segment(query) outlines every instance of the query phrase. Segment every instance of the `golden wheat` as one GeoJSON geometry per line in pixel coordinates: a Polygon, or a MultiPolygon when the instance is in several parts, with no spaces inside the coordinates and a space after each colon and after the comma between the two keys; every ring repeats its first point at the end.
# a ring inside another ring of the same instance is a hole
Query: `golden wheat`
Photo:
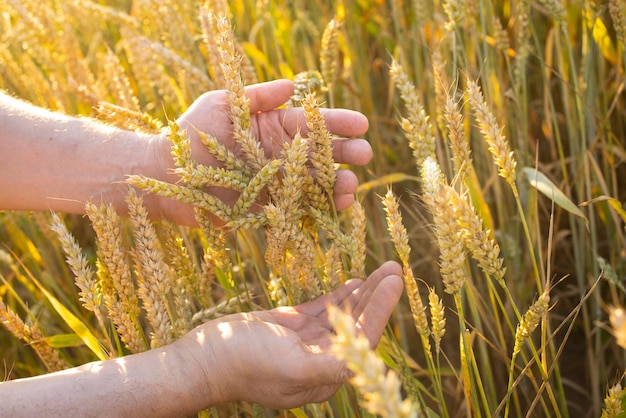
{"type": "Polygon", "coordinates": [[[220,63],[225,81],[233,129],[234,138],[241,148],[245,159],[252,168],[257,171],[267,164],[267,159],[259,143],[250,131],[250,106],[249,99],[245,98],[244,83],[241,73],[241,64],[242,56],[235,47],[237,43],[231,28],[229,20],[225,17],[219,17],[217,21],[217,28],[218,34],[217,43],[220,54],[220,63]]]}
{"type": "Polygon", "coordinates": [[[303,103],[303,107],[309,131],[308,136],[311,142],[311,146],[310,161],[315,169],[315,176],[318,182],[326,193],[331,195],[336,181],[336,175],[332,151],[332,135],[326,128],[324,118],[321,114],[319,105],[314,94],[310,93],[305,96],[303,103]]]}
{"type": "Polygon", "coordinates": [[[515,182],[516,180],[516,162],[513,157],[513,153],[510,149],[509,144],[502,132],[503,128],[500,127],[495,117],[489,108],[477,83],[469,79],[467,80],[468,88],[467,92],[468,98],[481,132],[498,167],[500,176],[504,178],[511,186],[512,188],[516,188],[515,182]]]}
{"type": "Polygon", "coordinates": [[[0,322],[17,338],[22,340],[31,346],[46,367],[49,372],[62,370],[68,367],[67,363],[60,358],[58,351],[50,346],[44,338],[37,324],[28,325],[11,309],[6,306],[4,302],[0,300],[0,322]]]}
{"type": "Polygon", "coordinates": [[[435,344],[436,351],[439,352],[441,340],[445,333],[445,329],[446,321],[443,303],[433,288],[429,288],[429,305],[431,317],[431,335],[435,344]]]}
{"type": "Polygon", "coordinates": [[[140,308],[131,274],[130,264],[125,251],[119,217],[112,206],[97,206],[89,201],[84,207],[96,234],[98,262],[98,278],[101,285],[103,301],[122,341],[132,353],[145,351],[147,347],[139,321],[140,308]]]}
{"type": "Polygon", "coordinates": [[[351,263],[350,276],[353,278],[361,279],[365,280],[367,276],[365,272],[367,223],[365,209],[359,201],[355,201],[352,206],[350,213],[352,221],[351,226],[352,247],[349,255],[351,263]]]}
{"type": "Polygon", "coordinates": [[[98,118],[113,126],[127,130],[149,133],[157,133],[161,131],[163,127],[160,121],[146,113],[119,106],[106,102],[99,102],[95,108],[98,118]]]}
{"type": "Polygon", "coordinates": [[[445,114],[440,110],[444,109],[446,101],[449,97],[449,94],[446,90],[446,86],[450,85],[446,71],[443,56],[440,49],[436,49],[431,55],[433,87],[434,92],[437,115],[436,117],[437,127],[443,132],[445,128],[445,114]]]}
{"type": "Polygon", "coordinates": [[[174,275],[174,281],[172,285],[172,291],[176,314],[173,326],[173,330],[175,337],[179,337],[191,330],[194,305],[192,290],[197,282],[198,278],[192,261],[183,239],[176,231],[175,227],[169,224],[163,223],[162,228],[164,248],[167,249],[169,263],[174,275]]]}
{"type": "Polygon", "coordinates": [[[620,40],[623,46],[626,45],[626,1],[622,0],[609,0],[608,4],[609,8],[609,11],[618,40],[620,40]]]}
{"type": "Polygon", "coordinates": [[[435,156],[435,138],[429,118],[420,100],[415,85],[410,81],[408,76],[404,71],[401,65],[395,60],[393,60],[389,71],[392,79],[400,92],[400,95],[404,103],[407,116],[400,119],[400,125],[408,141],[409,145],[413,151],[414,159],[419,167],[426,158],[435,156]]]}
{"type": "Polygon", "coordinates": [[[608,388],[606,396],[604,400],[605,405],[602,411],[601,418],[616,418],[621,415],[624,411],[622,404],[622,400],[626,392],[622,387],[619,382],[608,388]]]}
{"type": "MultiPolygon", "coordinates": [[[[116,104],[120,107],[136,112],[141,112],[139,101],[132,88],[130,79],[127,75],[124,67],[117,54],[116,54],[108,48],[107,49],[103,59],[104,62],[102,66],[104,71],[109,75],[110,79],[109,89],[116,100],[116,104]]],[[[147,114],[145,118],[150,118],[147,114]]]]}
{"type": "Polygon", "coordinates": [[[430,333],[427,320],[426,309],[420,296],[415,278],[412,271],[409,258],[410,254],[410,249],[407,232],[403,224],[398,201],[389,189],[383,199],[383,203],[386,215],[388,230],[403,267],[403,279],[415,325],[418,332],[424,341],[428,344],[427,338],[430,333]]]}
{"type": "Polygon", "coordinates": [[[516,330],[513,354],[516,355],[520,350],[525,339],[529,338],[539,324],[541,320],[548,311],[550,299],[549,293],[546,291],[540,295],[536,302],[532,304],[528,310],[523,316],[518,325],[516,330]]]}
{"type": "Polygon", "coordinates": [[[127,182],[132,185],[151,193],[153,193],[163,197],[175,199],[190,204],[207,211],[215,215],[224,220],[229,220],[232,216],[232,208],[218,198],[211,194],[209,194],[197,189],[169,183],[140,175],[132,175],[127,177],[127,182]]]}
{"type": "Polygon", "coordinates": [[[385,417],[395,418],[406,417],[416,417],[417,413],[409,398],[402,401],[400,380],[395,372],[391,371],[385,372],[385,366],[383,362],[370,348],[368,339],[362,335],[357,335],[352,316],[339,310],[340,309],[331,305],[327,308],[329,320],[336,334],[332,339],[333,343],[332,349],[334,354],[341,360],[346,362],[347,366],[355,374],[349,381],[361,390],[363,398],[363,404],[369,412],[385,417]]]}
{"type": "Polygon", "coordinates": [[[452,160],[455,172],[459,182],[464,182],[469,172],[472,163],[469,139],[465,134],[464,119],[459,108],[459,105],[454,101],[452,97],[448,97],[445,101],[442,114],[448,134],[448,139],[452,156],[452,160]]]}
{"type": "Polygon", "coordinates": [[[509,35],[507,31],[503,26],[499,18],[495,14],[491,20],[493,33],[493,37],[495,42],[495,47],[500,51],[507,51],[511,46],[509,35]]]}
{"type": "Polygon", "coordinates": [[[134,253],[138,292],[148,321],[152,327],[152,332],[150,336],[150,342],[151,348],[159,347],[173,342],[174,338],[167,297],[174,282],[173,273],[165,261],[162,247],[157,237],[156,231],[148,217],[147,211],[143,204],[143,200],[131,187],[126,199],[135,239],[135,249],[134,253]]]}
{"type": "Polygon", "coordinates": [[[565,24],[566,15],[566,11],[565,7],[561,1],[557,0],[537,0],[548,12],[559,25],[565,24]]]}
{"type": "Polygon", "coordinates": [[[3,301],[0,300],[0,321],[16,338],[20,339],[24,339],[29,337],[30,333],[30,329],[13,310],[6,306],[3,301]]]}
{"type": "Polygon", "coordinates": [[[495,240],[491,238],[491,231],[484,229],[482,220],[468,200],[467,195],[461,196],[454,189],[447,185],[444,185],[457,217],[457,221],[462,230],[462,236],[464,245],[469,249],[473,257],[484,272],[504,286],[503,280],[506,270],[503,266],[503,260],[500,256],[500,250],[499,246],[495,240]]]}
{"type": "Polygon", "coordinates": [[[453,203],[453,196],[446,184],[438,164],[433,159],[429,158],[424,161],[422,168],[422,176],[424,191],[424,200],[433,218],[434,228],[440,252],[440,271],[446,292],[452,294],[459,292],[464,284],[467,273],[465,265],[465,253],[463,243],[463,233],[457,223],[457,217],[453,203]]]}
{"type": "Polygon", "coordinates": [[[53,213],[50,228],[58,234],[58,239],[66,255],[66,262],[76,277],[75,281],[76,285],[79,289],[79,298],[86,309],[95,313],[100,318],[100,311],[101,297],[98,283],[96,279],[94,270],[91,267],[87,259],[82,253],[81,249],[73,236],[67,229],[61,218],[57,214],[53,213]]]}
{"type": "Polygon", "coordinates": [[[326,86],[330,90],[332,90],[335,80],[338,64],[338,58],[339,46],[338,39],[339,33],[343,24],[343,15],[336,15],[327,25],[322,35],[320,58],[320,66],[321,74],[326,86]]]}
{"type": "Polygon", "coordinates": [[[298,107],[302,106],[305,97],[309,94],[313,94],[318,98],[327,91],[323,78],[320,72],[315,70],[301,72],[295,75],[293,80],[294,88],[294,92],[286,105],[293,107],[298,107]]]}
{"type": "Polygon", "coordinates": [[[520,0],[515,2],[513,13],[515,24],[514,28],[515,40],[515,60],[513,68],[513,81],[517,92],[522,88],[522,81],[525,77],[527,61],[532,49],[530,41],[530,0],[520,0]]]}

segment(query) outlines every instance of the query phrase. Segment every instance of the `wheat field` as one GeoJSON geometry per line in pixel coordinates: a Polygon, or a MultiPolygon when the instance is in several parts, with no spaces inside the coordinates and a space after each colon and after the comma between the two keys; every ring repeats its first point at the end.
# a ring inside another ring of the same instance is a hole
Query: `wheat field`
{"type": "Polygon", "coordinates": [[[388,258],[402,263],[405,292],[376,351],[365,349],[338,312],[332,316],[338,336],[334,350],[358,376],[328,401],[282,412],[241,402],[203,410],[198,416],[302,417],[437,416],[617,417],[623,412],[626,334],[625,160],[626,115],[625,84],[626,1],[512,0],[419,1],[397,0],[204,0],[0,0],[0,89],[42,107],[74,115],[88,116],[122,128],[150,133],[168,129],[177,170],[184,182],[174,185],[138,175],[128,179],[136,188],[193,204],[199,229],[149,220],[140,195],[128,194],[129,216],[121,217],[110,207],[86,202],[86,216],[33,212],[0,212],[0,339],[3,380],[32,376],[100,359],[118,357],[170,343],[199,323],[228,314],[295,304],[320,296],[350,278],[363,278],[388,258]],[[268,159],[249,138],[249,112],[242,90],[246,85],[281,78],[293,79],[297,89],[287,106],[303,107],[310,133],[296,136],[280,155],[268,159]],[[354,206],[337,212],[331,200],[337,165],[332,158],[332,139],[319,112],[321,107],[356,109],[367,116],[374,159],[365,168],[352,167],[360,181],[354,206]],[[209,152],[225,166],[219,170],[194,163],[185,134],[173,121],[205,91],[227,88],[236,138],[246,158],[231,155],[209,134],[202,138],[209,152]],[[209,185],[234,189],[240,196],[231,207],[205,192],[209,185]],[[249,210],[262,194],[266,202],[260,211],[249,210]],[[226,224],[216,229],[209,215],[218,215],[226,224]],[[315,179],[306,167],[308,158],[316,169],[315,179]]]}

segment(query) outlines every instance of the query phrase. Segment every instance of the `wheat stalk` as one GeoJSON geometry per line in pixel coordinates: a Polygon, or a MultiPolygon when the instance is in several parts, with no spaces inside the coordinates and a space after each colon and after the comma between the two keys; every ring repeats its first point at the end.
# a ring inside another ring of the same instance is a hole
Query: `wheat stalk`
{"type": "Polygon", "coordinates": [[[156,231],[148,217],[148,213],[143,204],[143,199],[131,188],[126,198],[131,222],[135,239],[135,250],[134,254],[137,277],[138,293],[148,320],[153,329],[150,341],[151,348],[159,347],[173,342],[174,338],[172,323],[170,316],[167,297],[174,282],[173,273],[164,259],[163,250],[157,236],[156,231]]]}
{"type": "Polygon", "coordinates": [[[405,105],[407,116],[400,119],[400,125],[406,137],[413,152],[414,159],[419,167],[426,158],[435,156],[435,139],[432,126],[428,116],[419,98],[417,90],[399,63],[394,59],[389,70],[392,79],[400,92],[400,95],[405,105]]]}
{"type": "Polygon", "coordinates": [[[313,70],[301,72],[295,75],[293,80],[294,92],[287,105],[293,107],[301,107],[307,94],[314,94],[317,98],[327,91],[322,74],[318,71],[313,70]]]}
{"type": "Polygon", "coordinates": [[[68,368],[68,364],[60,358],[58,351],[50,346],[45,340],[38,326],[34,324],[30,326],[23,322],[22,320],[13,310],[6,306],[4,302],[0,300],[0,321],[5,327],[9,331],[17,338],[22,340],[30,345],[44,364],[49,372],[52,372],[68,368]]]}
{"type": "Polygon", "coordinates": [[[622,404],[622,400],[626,392],[622,387],[620,382],[618,382],[607,390],[606,396],[604,400],[605,405],[602,411],[601,418],[616,418],[620,416],[624,411],[622,404]]]}
{"type": "Polygon", "coordinates": [[[608,4],[609,8],[609,11],[618,40],[621,40],[622,45],[626,45],[626,1],[622,0],[609,0],[608,4]]]}
{"type": "Polygon", "coordinates": [[[443,304],[441,300],[433,288],[429,288],[429,306],[431,317],[431,335],[433,339],[437,353],[440,353],[440,344],[445,332],[446,319],[443,304]]]}
{"type": "Polygon", "coordinates": [[[367,223],[364,206],[360,202],[355,201],[351,208],[352,230],[351,228],[352,246],[350,253],[351,267],[350,274],[351,278],[355,278],[365,280],[367,276],[365,272],[367,223]]]}
{"type": "Polygon", "coordinates": [[[173,226],[169,224],[164,224],[162,229],[164,236],[164,248],[167,248],[169,263],[174,275],[174,281],[172,285],[172,290],[176,314],[173,329],[175,337],[179,337],[191,330],[193,310],[194,310],[192,289],[196,286],[198,279],[194,266],[184,242],[183,238],[178,234],[173,226]]]}
{"type": "Polygon", "coordinates": [[[322,78],[325,81],[327,89],[332,90],[334,83],[338,65],[338,55],[339,49],[338,36],[342,26],[343,26],[343,16],[337,14],[327,25],[322,34],[320,58],[320,66],[322,78]]]}
{"type": "Polygon", "coordinates": [[[463,243],[463,233],[457,223],[457,217],[453,203],[454,198],[446,184],[438,164],[432,159],[428,158],[424,162],[422,168],[422,177],[424,190],[423,199],[432,215],[435,232],[440,252],[440,270],[446,292],[452,294],[458,293],[465,282],[465,278],[467,274],[465,266],[465,255],[463,243]]]}
{"type": "Polygon", "coordinates": [[[111,205],[99,207],[89,201],[85,206],[85,210],[95,231],[98,248],[97,253],[99,262],[98,275],[101,284],[103,301],[105,305],[121,339],[132,353],[146,351],[146,346],[141,326],[138,321],[140,310],[131,273],[130,264],[125,253],[119,217],[111,205]]]}
{"type": "Polygon", "coordinates": [[[100,314],[101,296],[99,286],[95,276],[95,273],[72,234],[70,233],[58,214],[52,213],[51,229],[56,233],[63,249],[66,255],[66,262],[76,277],[75,281],[76,285],[79,289],[79,298],[87,310],[94,312],[101,325],[103,322],[100,314]]]}
{"type": "Polygon", "coordinates": [[[489,108],[477,83],[469,79],[467,81],[468,87],[467,92],[470,104],[472,108],[480,130],[484,137],[490,151],[499,170],[499,174],[510,184],[512,188],[516,188],[515,184],[516,178],[516,162],[513,157],[513,153],[510,149],[508,142],[502,132],[503,128],[500,127],[495,117],[489,108]]]}
{"type": "Polygon", "coordinates": [[[347,366],[355,374],[349,381],[354,385],[359,388],[363,396],[364,407],[371,413],[390,418],[417,417],[417,412],[410,399],[402,400],[400,380],[395,372],[391,371],[385,372],[385,366],[382,360],[371,350],[368,339],[362,335],[357,335],[352,316],[348,313],[343,312],[333,305],[328,305],[328,318],[336,334],[333,338],[332,351],[338,359],[345,361],[347,366]]]}
{"type": "Polygon", "coordinates": [[[310,93],[305,96],[303,103],[303,107],[307,123],[309,130],[308,137],[311,141],[311,146],[310,161],[316,171],[315,176],[318,182],[322,188],[328,195],[332,195],[332,191],[336,181],[336,175],[332,151],[332,135],[326,128],[324,118],[321,114],[319,105],[314,94],[310,93]]]}
{"type": "Polygon", "coordinates": [[[422,339],[425,347],[429,348],[428,338],[430,331],[428,325],[425,307],[420,296],[416,281],[411,268],[409,259],[410,251],[406,229],[403,224],[398,201],[389,189],[383,199],[383,203],[386,214],[388,230],[403,267],[403,278],[415,326],[422,339]]]}
{"type": "Polygon", "coordinates": [[[234,138],[242,149],[245,159],[256,172],[267,164],[267,158],[259,143],[250,131],[250,108],[249,99],[245,98],[244,81],[241,74],[241,64],[242,56],[236,48],[237,42],[232,31],[229,20],[221,15],[217,20],[217,28],[218,34],[217,43],[220,54],[220,64],[225,82],[233,127],[234,138]]]}
{"type": "Polygon", "coordinates": [[[452,160],[455,172],[460,182],[464,182],[467,177],[472,163],[469,139],[465,134],[464,120],[459,108],[458,104],[454,101],[452,97],[448,97],[445,101],[443,108],[443,116],[448,134],[448,138],[452,155],[452,160]]]}

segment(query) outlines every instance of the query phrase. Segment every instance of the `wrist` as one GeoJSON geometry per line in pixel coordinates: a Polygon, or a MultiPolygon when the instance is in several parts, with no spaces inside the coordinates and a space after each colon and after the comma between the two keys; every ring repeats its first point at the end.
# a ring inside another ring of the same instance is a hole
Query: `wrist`
{"type": "Polygon", "coordinates": [[[222,366],[229,364],[229,359],[221,354],[219,360],[214,344],[220,342],[220,331],[214,323],[210,322],[195,329],[173,343],[170,347],[176,354],[172,357],[177,360],[183,376],[189,377],[185,380],[186,390],[185,400],[195,412],[213,406],[236,400],[234,396],[230,393],[229,374],[224,372],[222,366]]]}
{"type": "MultiPolygon", "coordinates": [[[[169,130],[167,129],[160,133],[146,137],[146,145],[139,171],[137,174],[171,184],[180,184],[180,177],[174,172],[175,166],[172,154],[172,143],[168,138],[169,130]]],[[[156,194],[138,190],[143,197],[146,208],[153,219],[166,219],[176,224],[190,226],[197,226],[193,209],[191,205],[184,203],[173,198],[162,197],[156,194]]]]}

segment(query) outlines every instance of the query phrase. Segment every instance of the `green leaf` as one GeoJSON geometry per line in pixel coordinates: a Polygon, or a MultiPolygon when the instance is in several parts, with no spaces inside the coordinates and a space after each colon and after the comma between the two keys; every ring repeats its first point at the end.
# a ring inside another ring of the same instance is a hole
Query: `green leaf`
{"type": "Polygon", "coordinates": [[[613,64],[616,65],[618,61],[617,53],[610,36],[609,32],[600,17],[594,17],[590,7],[585,14],[585,18],[587,25],[592,31],[592,36],[603,56],[613,64]]]}
{"type": "Polygon", "coordinates": [[[84,341],[82,340],[80,336],[74,333],[69,333],[67,334],[59,334],[49,337],[45,338],[45,342],[50,346],[54,348],[77,347],[84,345],[84,341]]]}
{"type": "Polygon", "coordinates": [[[68,325],[83,341],[100,360],[107,360],[109,357],[103,349],[96,337],[91,332],[77,317],[44,288],[40,284],[36,282],[42,292],[43,292],[57,312],[64,320],[68,325]]]}
{"type": "Polygon", "coordinates": [[[289,410],[289,412],[293,414],[296,418],[307,418],[307,414],[304,412],[302,408],[294,408],[289,410]]]}
{"type": "Polygon", "coordinates": [[[107,360],[109,357],[97,339],[84,323],[68,309],[53,295],[46,289],[41,284],[28,270],[26,270],[30,278],[45,296],[56,311],[67,324],[80,338],[89,349],[101,360],[107,360]]]}
{"type": "Polygon", "coordinates": [[[588,226],[589,221],[579,207],[575,204],[546,176],[535,168],[530,167],[526,167],[522,169],[530,184],[560,207],[573,214],[582,218],[585,222],[586,226],[588,226]]]}
{"type": "Polygon", "coordinates": [[[600,196],[595,198],[588,201],[582,203],[581,206],[587,206],[595,203],[601,201],[607,201],[611,208],[613,208],[617,214],[621,217],[621,218],[626,224],[626,211],[623,207],[621,202],[614,198],[607,196],[600,196]]]}

